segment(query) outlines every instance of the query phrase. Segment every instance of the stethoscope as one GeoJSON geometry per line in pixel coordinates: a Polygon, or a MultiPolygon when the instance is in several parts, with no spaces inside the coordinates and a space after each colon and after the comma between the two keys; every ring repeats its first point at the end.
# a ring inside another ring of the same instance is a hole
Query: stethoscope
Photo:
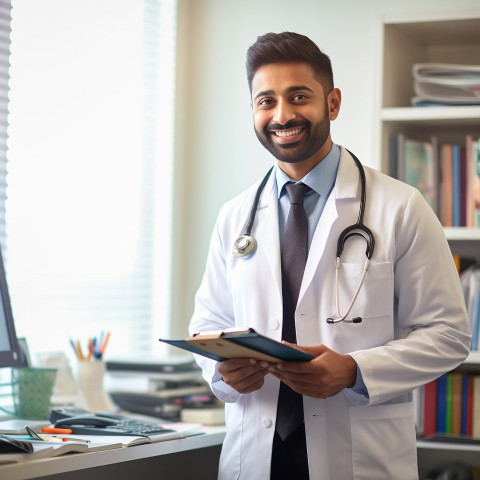
{"type": "MultiPolygon", "coordinates": [[[[375,243],[374,235],[368,227],[363,223],[366,198],[366,183],[365,172],[362,165],[358,159],[353,153],[349,152],[354,160],[359,172],[361,183],[361,198],[358,218],[356,223],[344,229],[340,234],[337,242],[336,263],[336,308],[337,312],[336,317],[330,317],[326,319],[326,323],[333,324],[342,322],[353,323],[362,323],[362,317],[355,317],[351,319],[347,319],[354,305],[365,279],[366,273],[368,269],[370,260],[373,255],[375,243]],[[367,245],[366,252],[366,259],[361,278],[353,298],[345,314],[340,314],[339,285],[340,258],[345,246],[346,241],[350,238],[355,236],[360,236],[365,240],[367,245]]],[[[252,206],[248,222],[242,235],[235,240],[232,250],[233,255],[239,257],[246,257],[254,252],[257,243],[255,239],[251,234],[261,194],[273,170],[273,165],[264,177],[257,190],[252,206]]]]}

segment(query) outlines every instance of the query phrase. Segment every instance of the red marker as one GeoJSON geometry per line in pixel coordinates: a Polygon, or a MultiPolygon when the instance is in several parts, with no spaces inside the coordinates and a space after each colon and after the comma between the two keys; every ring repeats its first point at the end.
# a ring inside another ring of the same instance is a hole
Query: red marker
{"type": "Polygon", "coordinates": [[[74,432],[71,429],[47,427],[43,427],[40,429],[41,433],[58,434],[70,434],[74,432]]]}

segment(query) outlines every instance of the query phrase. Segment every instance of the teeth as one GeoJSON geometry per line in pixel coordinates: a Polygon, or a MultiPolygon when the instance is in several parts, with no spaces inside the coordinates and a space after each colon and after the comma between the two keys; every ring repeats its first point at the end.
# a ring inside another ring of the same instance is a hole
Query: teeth
{"type": "Polygon", "coordinates": [[[303,129],[301,128],[296,128],[296,129],[285,131],[278,131],[274,132],[276,136],[282,137],[286,137],[294,135],[300,133],[300,131],[303,129]]]}

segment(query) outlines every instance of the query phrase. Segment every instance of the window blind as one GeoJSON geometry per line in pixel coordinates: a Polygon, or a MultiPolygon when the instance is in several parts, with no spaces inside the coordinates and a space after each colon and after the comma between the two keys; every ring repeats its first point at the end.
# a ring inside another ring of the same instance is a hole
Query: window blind
{"type": "Polygon", "coordinates": [[[0,0],[0,244],[4,253],[5,249],[6,230],[5,217],[6,184],[7,164],[7,138],[8,116],[8,101],[9,67],[10,43],[10,32],[11,10],[10,1],[0,0]]]}
{"type": "Polygon", "coordinates": [[[175,57],[176,0],[146,0],[139,2],[124,0],[83,1],[69,0],[13,0],[12,16],[11,97],[9,165],[7,215],[8,275],[17,333],[26,337],[33,352],[69,349],[69,338],[80,339],[85,349],[88,337],[111,331],[107,356],[155,356],[163,353],[157,339],[168,330],[169,312],[170,245],[175,57]]]}

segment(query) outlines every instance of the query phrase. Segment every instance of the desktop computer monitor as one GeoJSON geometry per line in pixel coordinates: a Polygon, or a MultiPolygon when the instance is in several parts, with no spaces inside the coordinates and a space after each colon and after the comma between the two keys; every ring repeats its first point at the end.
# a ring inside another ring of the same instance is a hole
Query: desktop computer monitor
{"type": "Polygon", "coordinates": [[[13,318],[9,294],[8,291],[5,271],[2,254],[0,249],[0,297],[1,302],[0,309],[0,368],[17,366],[21,365],[22,357],[16,334],[13,318]]]}

